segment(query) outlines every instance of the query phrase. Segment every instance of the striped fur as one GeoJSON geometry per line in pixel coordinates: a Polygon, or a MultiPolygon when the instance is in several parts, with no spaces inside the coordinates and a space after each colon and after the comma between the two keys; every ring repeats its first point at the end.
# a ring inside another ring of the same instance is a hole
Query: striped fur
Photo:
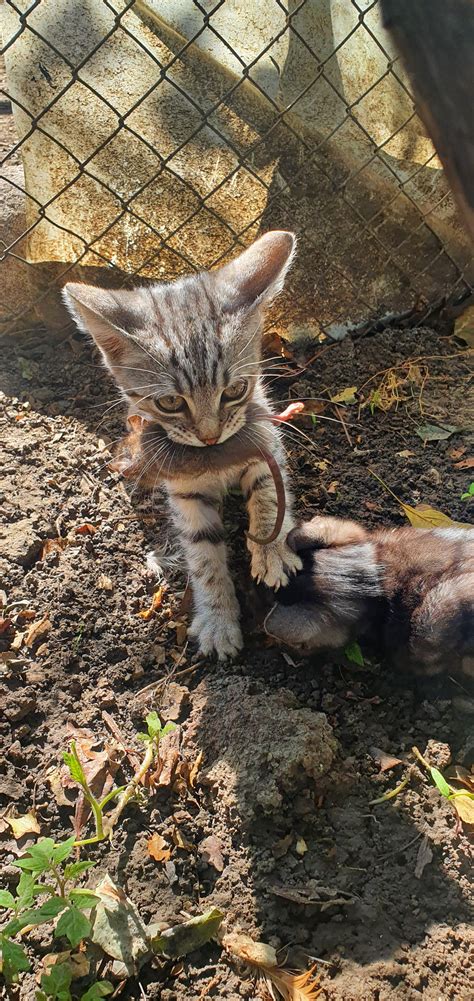
{"type": "MultiPolygon", "coordinates": [[[[261,335],[264,307],[281,289],[295,250],[295,236],[285,232],[267,233],[234,260],[218,270],[180,279],[172,284],[153,285],[132,290],[111,291],[78,284],[67,284],[63,298],[80,327],[92,335],[129,406],[129,415],[138,414],[152,421],[157,432],[144,437],[141,477],[165,482],[171,516],[186,559],[194,594],[195,615],[190,631],[204,654],[215,652],[221,659],[235,655],[242,645],[238,604],[229,571],[220,508],[222,499],[229,485],[241,484],[248,510],[250,534],[260,538],[268,537],[275,522],[276,498],[274,485],[264,461],[252,459],[243,462],[226,447],[222,469],[210,471],[208,457],[215,445],[250,438],[255,444],[276,456],[286,481],[285,457],[277,428],[267,421],[254,421],[255,408],[271,412],[261,378],[261,335]],[[180,468],[179,455],[193,453],[188,468],[180,468]],[[171,401],[181,407],[173,412],[162,409],[171,401]],[[237,399],[228,398],[236,387],[244,388],[237,399]]],[[[266,548],[249,541],[252,575],[275,589],[288,583],[289,576],[302,565],[298,556],[287,546],[286,537],[293,524],[289,490],[286,516],[279,538],[266,548]]]]}
{"type": "Polygon", "coordinates": [[[382,642],[385,651],[400,668],[410,668],[416,675],[435,676],[447,671],[461,675],[466,681],[474,678],[474,530],[455,528],[426,530],[407,527],[369,532],[357,524],[332,518],[317,517],[289,533],[289,542],[303,558],[303,570],[280,592],[279,601],[266,618],[265,628],[270,635],[303,651],[341,647],[357,636],[367,632],[382,642]]]}

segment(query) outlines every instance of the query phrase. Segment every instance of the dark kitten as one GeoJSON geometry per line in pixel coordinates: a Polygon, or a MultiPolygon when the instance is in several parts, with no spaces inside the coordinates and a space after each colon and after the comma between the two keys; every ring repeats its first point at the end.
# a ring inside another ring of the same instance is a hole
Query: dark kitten
{"type": "Polygon", "coordinates": [[[423,675],[437,675],[446,671],[463,675],[466,680],[474,678],[474,531],[458,528],[425,530],[408,527],[370,531],[355,523],[328,517],[316,517],[289,533],[288,541],[303,560],[303,569],[278,594],[278,601],[266,618],[265,629],[269,635],[304,652],[343,647],[351,640],[366,633],[381,642],[384,650],[399,666],[423,675]]]}

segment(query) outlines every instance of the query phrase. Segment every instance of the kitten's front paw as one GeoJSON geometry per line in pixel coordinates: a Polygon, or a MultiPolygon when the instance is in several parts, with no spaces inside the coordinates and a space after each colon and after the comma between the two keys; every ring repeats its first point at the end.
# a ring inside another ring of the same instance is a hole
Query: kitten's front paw
{"type": "Polygon", "coordinates": [[[204,611],[197,614],[188,630],[188,635],[193,639],[197,640],[199,647],[199,652],[206,656],[215,653],[220,661],[234,658],[243,646],[243,641],[239,623],[233,619],[218,614],[204,611]]]}
{"type": "Polygon", "coordinates": [[[290,577],[302,567],[302,562],[299,556],[287,545],[286,540],[282,539],[267,546],[263,546],[249,542],[249,549],[251,553],[251,575],[259,583],[263,583],[276,590],[288,583],[290,577]]]}

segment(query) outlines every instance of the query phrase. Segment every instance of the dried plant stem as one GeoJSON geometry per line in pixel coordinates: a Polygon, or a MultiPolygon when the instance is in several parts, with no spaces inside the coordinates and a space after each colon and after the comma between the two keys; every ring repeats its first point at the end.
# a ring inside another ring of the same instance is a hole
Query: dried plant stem
{"type": "Polygon", "coordinates": [[[115,826],[118,820],[129,801],[135,794],[138,787],[153,764],[156,747],[152,741],[147,746],[143,759],[140,766],[135,773],[133,777],[124,789],[121,794],[114,809],[105,821],[104,828],[106,836],[111,837],[115,826]]]}

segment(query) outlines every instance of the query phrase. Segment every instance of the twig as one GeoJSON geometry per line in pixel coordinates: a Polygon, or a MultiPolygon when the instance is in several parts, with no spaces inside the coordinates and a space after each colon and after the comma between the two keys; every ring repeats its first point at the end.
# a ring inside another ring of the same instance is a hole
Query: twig
{"type": "Polygon", "coordinates": [[[107,711],[103,710],[102,713],[102,718],[114,737],[123,749],[132,766],[135,770],[139,767],[140,759],[139,755],[128,748],[123,734],[115,721],[107,711]]]}
{"type": "Polygon", "coordinates": [[[344,433],[348,442],[350,447],[353,448],[353,443],[348,430],[347,425],[345,420],[341,409],[337,406],[333,407],[342,425],[344,433]]]}
{"type": "Polygon", "coordinates": [[[390,852],[376,857],[376,861],[383,861],[389,859],[395,855],[405,851],[419,840],[423,836],[423,832],[418,832],[411,840],[404,845],[391,851],[390,852]]]}

